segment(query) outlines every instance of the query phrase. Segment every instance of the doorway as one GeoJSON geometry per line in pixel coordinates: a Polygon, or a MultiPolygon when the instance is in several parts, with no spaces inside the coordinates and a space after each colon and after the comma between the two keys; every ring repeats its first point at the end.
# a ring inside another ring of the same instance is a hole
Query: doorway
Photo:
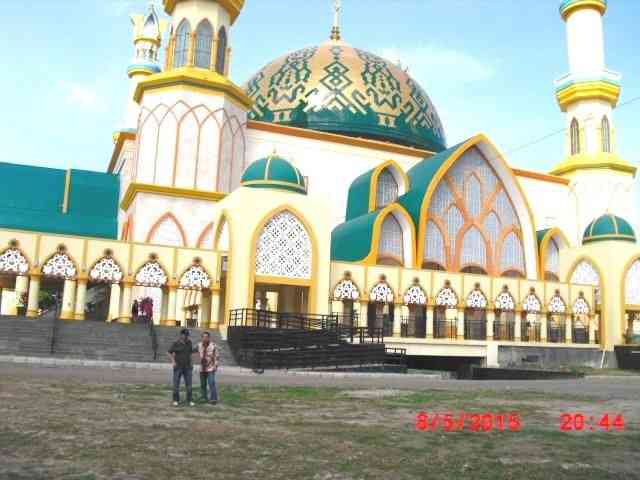
{"type": "Polygon", "coordinates": [[[303,286],[278,285],[270,284],[259,284],[255,284],[254,293],[253,305],[256,310],[263,310],[280,313],[290,313],[307,314],[309,301],[309,287],[303,286]]]}

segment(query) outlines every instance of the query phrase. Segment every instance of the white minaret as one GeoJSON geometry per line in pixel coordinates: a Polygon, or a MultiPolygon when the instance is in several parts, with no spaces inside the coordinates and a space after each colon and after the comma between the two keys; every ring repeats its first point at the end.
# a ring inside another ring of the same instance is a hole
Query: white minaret
{"type": "Polygon", "coordinates": [[[136,130],[140,108],[139,104],[134,99],[134,94],[139,83],[144,79],[153,74],[161,71],[159,60],[159,55],[163,32],[166,26],[166,22],[160,20],[152,2],[146,15],[139,15],[135,14],[130,16],[133,27],[134,56],[127,72],[130,79],[130,91],[124,125],[124,130],[136,130]]]}
{"type": "Polygon", "coordinates": [[[608,211],[633,220],[635,216],[632,188],[636,167],[616,155],[616,138],[613,116],[621,91],[621,74],[606,69],[603,26],[603,17],[607,9],[607,0],[563,0],[560,6],[561,17],[566,22],[569,68],[569,73],[556,81],[556,97],[561,109],[566,115],[566,146],[565,159],[553,168],[551,173],[569,178],[573,206],[575,210],[575,224],[568,233],[576,243],[580,242],[583,231],[587,224],[600,215],[608,211]]]}

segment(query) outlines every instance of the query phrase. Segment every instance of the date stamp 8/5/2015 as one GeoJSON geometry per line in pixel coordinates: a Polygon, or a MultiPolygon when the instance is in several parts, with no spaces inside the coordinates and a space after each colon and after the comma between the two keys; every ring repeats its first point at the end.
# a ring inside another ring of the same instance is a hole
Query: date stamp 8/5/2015
{"type": "Polygon", "coordinates": [[[434,413],[421,412],[417,414],[415,426],[418,431],[427,431],[434,432],[438,431],[449,432],[458,432],[465,431],[478,432],[507,431],[516,432],[521,430],[522,426],[522,421],[519,413],[470,413],[466,412],[454,413],[434,413]]]}

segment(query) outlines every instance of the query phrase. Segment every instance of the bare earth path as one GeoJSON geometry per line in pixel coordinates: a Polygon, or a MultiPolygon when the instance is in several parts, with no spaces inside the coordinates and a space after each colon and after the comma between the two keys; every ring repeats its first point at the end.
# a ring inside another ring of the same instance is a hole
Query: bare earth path
{"type": "Polygon", "coordinates": [[[222,403],[218,406],[170,407],[169,371],[80,367],[47,367],[0,363],[0,479],[25,480],[52,479],[78,480],[117,479],[302,479],[325,480],[370,479],[577,479],[640,479],[640,376],[596,378],[577,381],[481,382],[448,381],[414,376],[329,376],[268,373],[259,376],[231,367],[219,374],[222,403]],[[489,432],[455,431],[416,431],[416,414],[421,411],[458,414],[463,412],[517,414],[522,421],[519,431],[501,431],[495,422],[489,432]],[[595,421],[579,432],[563,432],[559,429],[561,413],[579,413],[598,419],[605,413],[624,416],[624,428],[602,432],[595,421]]]}

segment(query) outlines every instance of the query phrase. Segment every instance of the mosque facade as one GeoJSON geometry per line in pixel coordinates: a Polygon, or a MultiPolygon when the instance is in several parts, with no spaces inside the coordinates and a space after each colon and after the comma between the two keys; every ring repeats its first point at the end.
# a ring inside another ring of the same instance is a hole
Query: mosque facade
{"type": "Polygon", "coordinates": [[[132,15],[134,57],[128,69],[130,88],[122,127],[113,135],[114,146],[106,173],[0,164],[8,183],[0,209],[0,277],[2,314],[38,318],[43,291],[60,291],[62,320],[131,323],[133,300],[146,296],[154,300],[154,322],[164,325],[196,325],[226,332],[231,313],[242,308],[315,314],[339,313],[342,321],[354,327],[382,328],[388,345],[405,348],[410,356],[482,359],[491,366],[528,353],[562,357],[567,362],[615,365],[614,346],[640,342],[640,252],[633,226],[639,224],[634,187],[636,165],[618,156],[614,115],[621,89],[621,75],[606,68],[603,26],[607,0],[563,0],[558,11],[567,31],[569,73],[555,82],[555,96],[566,121],[566,149],[551,172],[533,172],[512,167],[493,141],[482,133],[450,143],[430,96],[405,69],[365,50],[351,46],[342,38],[339,1],[331,36],[326,42],[292,51],[267,64],[241,86],[230,80],[234,23],[245,8],[244,0],[163,0],[165,22],[152,5],[145,15],[132,15]]]}

